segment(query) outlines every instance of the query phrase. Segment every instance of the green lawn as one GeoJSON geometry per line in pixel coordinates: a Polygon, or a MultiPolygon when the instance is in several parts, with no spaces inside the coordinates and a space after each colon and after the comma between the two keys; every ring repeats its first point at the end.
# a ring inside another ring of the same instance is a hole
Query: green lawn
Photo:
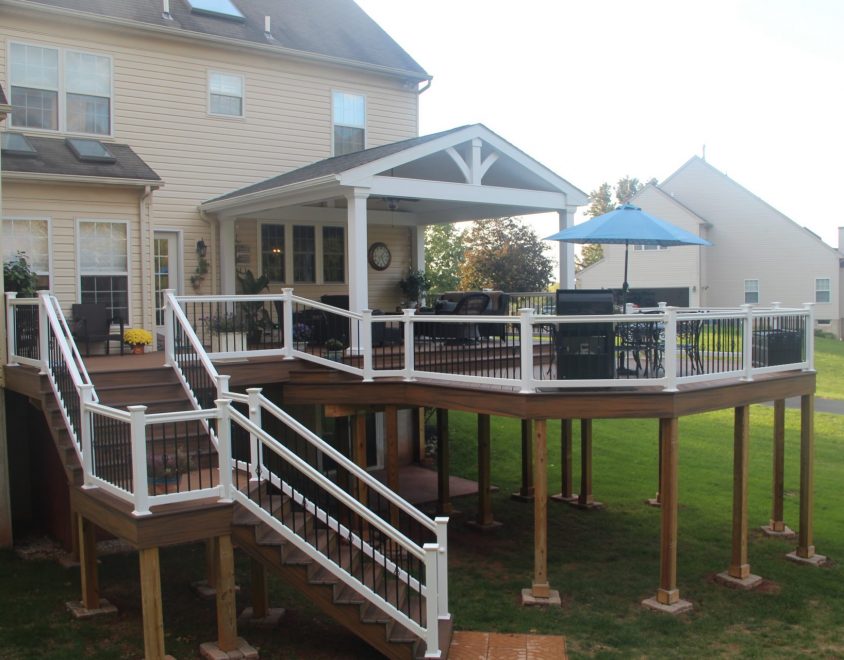
{"type": "MultiPolygon", "coordinates": [[[[751,412],[750,561],[753,572],[766,579],[762,589],[740,593],[712,583],[712,575],[726,569],[730,558],[732,415],[730,410],[680,419],[679,589],[682,597],[694,603],[694,611],[677,618],[644,610],[639,601],[654,595],[658,583],[659,511],[642,504],[657,488],[657,421],[596,421],[594,425],[594,496],[607,505],[603,511],[584,511],[549,502],[549,574],[551,586],[561,592],[564,606],[552,610],[522,608],[517,601],[522,588],[530,586],[533,562],[532,505],[509,500],[520,479],[520,430],[518,421],[493,418],[493,481],[501,489],[493,497],[495,517],[505,525],[487,536],[471,532],[464,523],[474,515],[476,500],[472,497],[454,500],[461,512],[450,524],[450,584],[452,609],[458,629],[564,634],[571,657],[705,657],[791,658],[844,657],[844,576],[839,561],[844,555],[844,508],[841,497],[844,471],[844,417],[816,414],[814,540],[818,552],[831,557],[831,564],[821,569],[792,564],[783,557],[795,543],[762,536],[757,530],[770,513],[772,408],[754,405],[751,412]]],[[[102,557],[101,594],[119,607],[117,619],[81,622],[70,619],[63,602],[79,597],[78,571],[43,561],[21,561],[8,551],[0,553],[0,658],[138,658],[142,653],[137,557],[133,554],[102,557]]],[[[348,659],[373,657],[367,648],[280,583],[272,580],[273,605],[288,607],[288,617],[274,633],[246,630],[241,633],[268,658],[348,659]]],[[[194,598],[188,583],[202,577],[203,547],[165,549],[162,554],[167,651],[180,658],[195,657],[199,642],[215,639],[214,604],[194,598]]],[[[465,477],[476,477],[475,416],[451,413],[452,472],[465,477]]],[[[844,398],[844,343],[817,340],[818,391],[822,396],[844,398]]],[[[795,529],[798,523],[799,413],[787,410],[785,521],[795,529]]],[[[559,423],[549,424],[549,476],[552,492],[559,490],[559,423]]],[[[238,560],[239,607],[249,604],[249,563],[238,560]]]]}

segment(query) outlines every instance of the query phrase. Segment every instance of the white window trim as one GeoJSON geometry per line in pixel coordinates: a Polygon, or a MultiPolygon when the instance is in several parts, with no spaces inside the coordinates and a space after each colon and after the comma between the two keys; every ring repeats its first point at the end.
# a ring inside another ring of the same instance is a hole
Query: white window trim
{"type": "Polygon", "coordinates": [[[211,117],[233,120],[242,120],[246,118],[246,78],[243,73],[223,70],[219,69],[207,69],[206,84],[206,89],[207,115],[211,117]],[[211,78],[212,74],[218,74],[241,78],[241,115],[232,115],[212,112],[211,107],[211,78]]]}
{"type": "Polygon", "coordinates": [[[831,304],[832,300],[832,277],[816,277],[814,283],[814,302],[817,304],[831,304]],[[824,290],[829,296],[829,300],[825,302],[819,302],[817,299],[819,291],[818,286],[818,282],[821,280],[826,280],[828,283],[828,288],[824,290]]]}
{"type": "Polygon", "coordinates": [[[660,245],[654,245],[634,244],[634,251],[653,252],[663,251],[668,250],[668,246],[660,245]]]}
{"type": "Polygon", "coordinates": [[[53,49],[58,52],[58,98],[57,102],[58,122],[58,130],[17,126],[12,123],[12,114],[7,115],[9,127],[28,132],[41,133],[52,135],[61,134],[72,136],[76,135],[103,139],[113,137],[115,133],[114,124],[115,91],[114,80],[114,57],[108,53],[58,46],[49,43],[22,41],[8,41],[6,51],[6,88],[8,92],[9,100],[11,104],[11,51],[12,45],[19,45],[53,49]],[[110,61],[109,134],[73,132],[67,130],[67,119],[66,114],[67,108],[65,80],[65,52],[72,52],[106,58],[110,61]]]}
{"type": "Polygon", "coordinates": [[[325,223],[289,220],[267,220],[258,220],[257,235],[257,251],[256,268],[262,269],[261,257],[263,252],[262,241],[262,225],[284,225],[285,257],[285,282],[271,281],[271,284],[280,284],[284,286],[331,286],[348,285],[348,270],[349,266],[348,245],[348,231],[346,225],[330,222],[325,223]],[[293,225],[313,227],[315,232],[315,280],[311,282],[303,282],[293,283],[293,225]],[[343,282],[328,281],[324,279],[324,251],[322,229],[326,227],[341,228],[344,233],[344,278],[343,282]]]}
{"type": "MultiPolygon", "coordinates": [[[[257,244],[256,267],[257,270],[263,271],[262,258],[263,258],[263,246],[262,227],[265,225],[281,225],[284,229],[284,243],[285,247],[284,272],[284,281],[270,280],[270,284],[276,284],[285,287],[292,286],[288,283],[291,282],[291,261],[289,257],[289,249],[291,236],[287,233],[290,225],[289,221],[259,220],[257,224],[257,244]]],[[[264,275],[262,271],[259,275],[264,275]]]]}
{"type": "Polygon", "coordinates": [[[48,257],[48,272],[35,271],[37,275],[43,276],[46,275],[50,280],[50,291],[53,287],[53,256],[52,233],[52,222],[50,217],[42,216],[2,216],[2,222],[9,221],[47,221],[48,257]]]}
{"type": "Polygon", "coordinates": [[[330,94],[330,114],[329,118],[330,122],[331,148],[331,152],[332,156],[336,155],[335,147],[334,131],[335,125],[352,127],[353,128],[363,128],[364,132],[364,142],[363,149],[367,149],[369,133],[368,122],[369,118],[368,113],[368,99],[367,95],[361,92],[337,88],[332,88],[330,94]],[[363,99],[364,111],[364,119],[363,126],[356,126],[344,124],[335,124],[334,119],[334,99],[335,93],[341,93],[360,97],[363,99]]]}
{"type": "Polygon", "coordinates": [[[126,232],[127,248],[127,271],[98,272],[96,275],[111,276],[127,275],[127,318],[125,322],[125,327],[131,327],[133,322],[132,268],[133,262],[132,258],[131,221],[109,218],[95,218],[85,217],[76,219],[75,230],[76,258],[76,275],[75,279],[76,297],[76,302],[81,304],[81,276],[96,274],[82,273],[81,256],[80,223],[100,223],[125,224],[127,228],[126,232]]]}
{"type": "Polygon", "coordinates": [[[748,278],[744,279],[743,300],[744,304],[759,304],[760,299],[761,301],[760,293],[759,278],[748,278]],[[746,303],[748,293],[756,293],[757,300],[753,303],[746,303]],[[754,292],[748,290],[747,286],[749,282],[756,282],[756,291],[754,292]]]}
{"type": "Polygon", "coordinates": [[[347,238],[348,232],[345,225],[330,223],[319,225],[319,229],[317,239],[317,264],[319,269],[318,274],[322,284],[331,285],[348,285],[348,255],[347,238]],[[343,230],[344,260],[343,277],[343,281],[326,281],[324,277],[324,240],[323,231],[326,228],[337,228],[343,230]]]}

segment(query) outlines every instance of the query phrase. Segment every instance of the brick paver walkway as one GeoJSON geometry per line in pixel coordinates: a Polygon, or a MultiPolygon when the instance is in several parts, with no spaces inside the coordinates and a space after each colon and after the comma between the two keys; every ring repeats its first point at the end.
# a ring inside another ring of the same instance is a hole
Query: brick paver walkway
{"type": "Polygon", "coordinates": [[[448,654],[449,660],[566,660],[565,639],[560,636],[488,633],[467,631],[455,631],[448,654]]]}

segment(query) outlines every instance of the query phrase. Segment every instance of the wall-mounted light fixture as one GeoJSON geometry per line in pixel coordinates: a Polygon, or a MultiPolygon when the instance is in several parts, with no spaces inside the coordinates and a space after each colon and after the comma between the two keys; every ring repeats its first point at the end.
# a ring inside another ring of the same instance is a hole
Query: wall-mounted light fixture
{"type": "Polygon", "coordinates": [[[207,254],[207,246],[203,239],[199,239],[196,244],[196,252],[200,258],[205,258],[207,254]]]}

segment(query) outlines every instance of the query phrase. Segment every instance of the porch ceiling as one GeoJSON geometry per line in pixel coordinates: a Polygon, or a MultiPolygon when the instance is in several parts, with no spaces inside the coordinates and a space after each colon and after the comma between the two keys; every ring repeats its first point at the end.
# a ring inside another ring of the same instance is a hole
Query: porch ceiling
{"type": "Polygon", "coordinates": [[[346,197],[354,192],[368,194],[367,207],[369,223],[390,222],[398,224],[421,225],[573,209],[588,202],[586,194],[482,125],[476,124],[320,161],[205,202],[201,209],[222,219],[255,215],[266,217],[282,216],[292,208],[308,208],[325,216],[347,207],[346,197]]]}

